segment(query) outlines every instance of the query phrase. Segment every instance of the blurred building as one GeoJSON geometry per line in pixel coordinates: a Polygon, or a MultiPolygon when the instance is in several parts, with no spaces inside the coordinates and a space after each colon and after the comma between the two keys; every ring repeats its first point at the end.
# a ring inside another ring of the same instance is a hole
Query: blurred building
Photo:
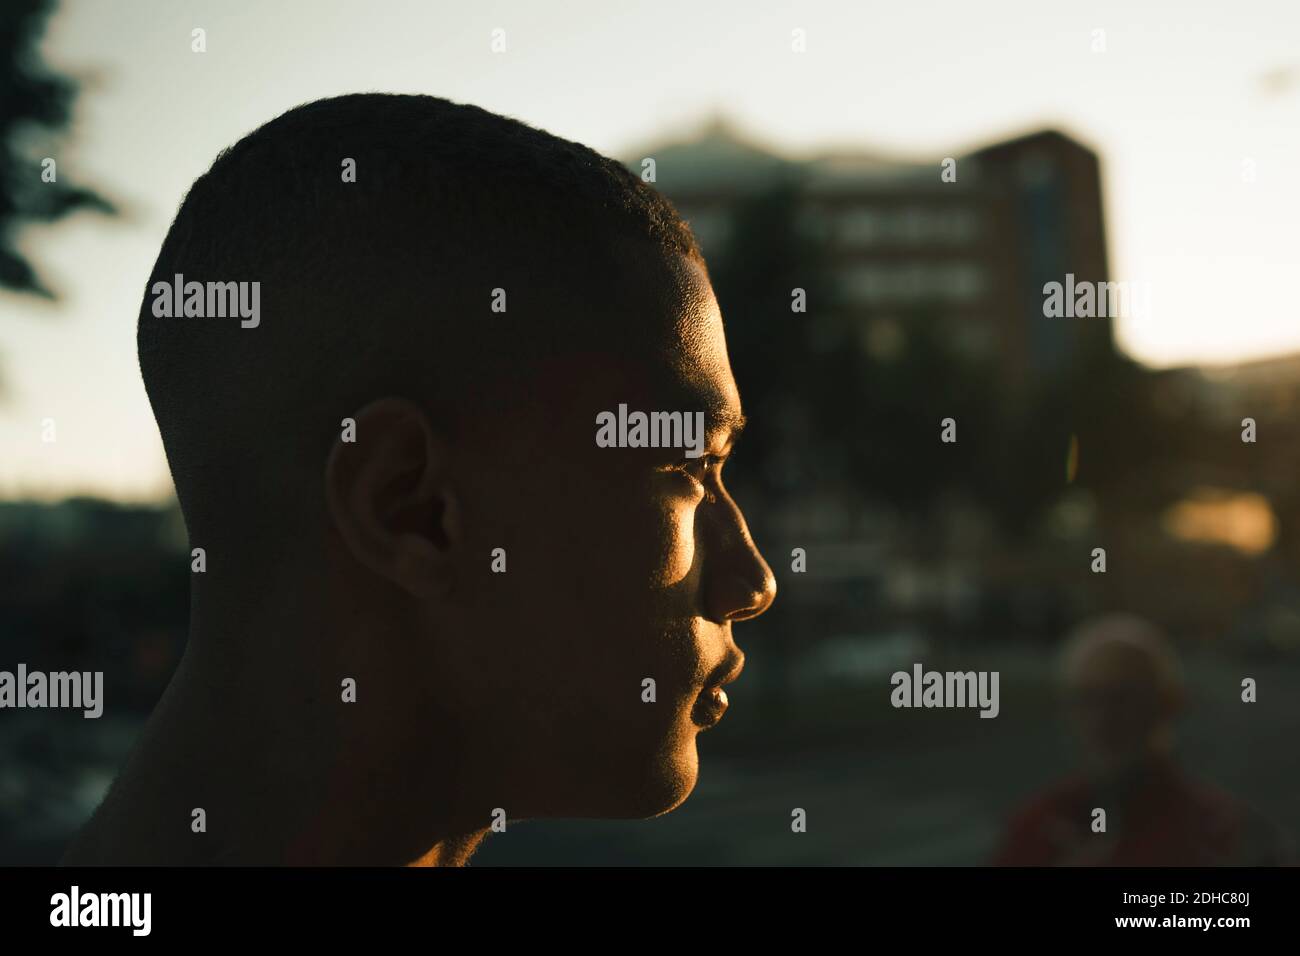
{"type": "Polygon", "coordinates": [[[640,175],[647,158],[654,160],[656,187],[671,199],[691,225],[709,257],[723,253],[733,238],[735,208],[745,199],[782,185],[799,191],[801,230],[822,244],[837,287],[834,306],[809,305],[809,316],[831,348],[851,338],[874,356],[887,359],[906,334],[909,322],[930,321],[942,324],[946,339],[973,357],[993,360],[1011,383],[1057,374],[1086,349],[1113,350],[1110,317],[1073,320],[1044,317],[1044,285],[1072,274],[1077,282],[1109,279],[1097,154],[1059,131],[1042,131],[968,152],[913,159],[888,158],[864,153],[835,153],[800,161],[783,158],[747,141],[718,119],[693,138],[651,147],[625,160],[640,175]]]}

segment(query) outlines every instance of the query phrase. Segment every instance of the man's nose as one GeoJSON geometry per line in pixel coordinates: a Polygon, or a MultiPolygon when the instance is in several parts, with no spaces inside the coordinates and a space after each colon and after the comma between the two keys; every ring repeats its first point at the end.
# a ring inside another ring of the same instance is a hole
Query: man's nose
{"type": "Polygon", "coordinates": [[[765,612],[774,601],[777,587],[774,575],[752,540],[743,515],[736,504],[727,496],[716,502],[717,513],[713,537],[707,550],[705,609],[710,619],[720,623],[748,620],[765,612]]]}

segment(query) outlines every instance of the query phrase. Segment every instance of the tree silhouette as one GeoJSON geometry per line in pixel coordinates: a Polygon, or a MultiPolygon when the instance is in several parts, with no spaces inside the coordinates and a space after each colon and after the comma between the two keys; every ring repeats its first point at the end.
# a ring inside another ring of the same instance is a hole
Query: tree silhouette
{"type": "Polygon", "coordinates": [[[56,169],[52,182],[38,150],[49,145],[68,125],[77,88],[76,81],[54,74],[42,61],[37,46],[54,7],[53,0],[5,0],[0,6],[0,286],[51,298],[55,296],[16,247],[18,230],[25,224],[54,221],[77,209],[92,209],[109,214],[115,211],[111,204],[92,189],[69,183],[56,169]]]}

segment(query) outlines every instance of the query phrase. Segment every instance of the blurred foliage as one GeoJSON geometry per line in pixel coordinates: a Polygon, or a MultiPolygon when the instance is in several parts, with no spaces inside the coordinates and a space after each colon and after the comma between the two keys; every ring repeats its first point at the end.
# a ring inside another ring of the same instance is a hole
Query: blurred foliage
{"type": "Polygon", "coordinates": [[[43,62],[37,48],[55,4],[50,0],[5,0],[0,6],[0,286],[53,298],[53,293],[17,249],[17,233],[24,224],[54,221],[80,208],[114,213],[113,206],[93,190],[69,183],[61,172],[53,183],[42,181],[42,149],[68,127],[77,86],[73,80],[53,73],[43,62]]]}

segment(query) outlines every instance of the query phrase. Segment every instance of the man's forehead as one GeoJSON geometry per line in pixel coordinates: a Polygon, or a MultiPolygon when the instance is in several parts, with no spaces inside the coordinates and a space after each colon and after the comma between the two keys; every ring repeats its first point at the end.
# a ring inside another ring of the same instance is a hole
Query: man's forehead
{"type": "Polygon", "coordinates": [[[652,383],[666,410],[704,410],[711,431],[724,428],[739,432],[745,422],[728,357],[721,313],[704,269],[691,259],[680,257],[668,264],[673,276],[671,298],[663,303],[668,313],[667,333],[659,344],[660,363],[651,369],[652,383]]]}
{"type": "Polygon", "coordinates": [[[665,257],[640,246],[640,259],[622,258],[620,270],[603,277],[604,296],[583,335],[569,347],[533,365],[552,411],[558,402],[571,407],[581,421],[599,411],[616,411],[620,403],[628,403],[629,410],[703,412],[711,436],[722,429],[738,430],[744,425],[740,399],[729,362],[721,313],[704,268],[684,257],[665,257]]]}

